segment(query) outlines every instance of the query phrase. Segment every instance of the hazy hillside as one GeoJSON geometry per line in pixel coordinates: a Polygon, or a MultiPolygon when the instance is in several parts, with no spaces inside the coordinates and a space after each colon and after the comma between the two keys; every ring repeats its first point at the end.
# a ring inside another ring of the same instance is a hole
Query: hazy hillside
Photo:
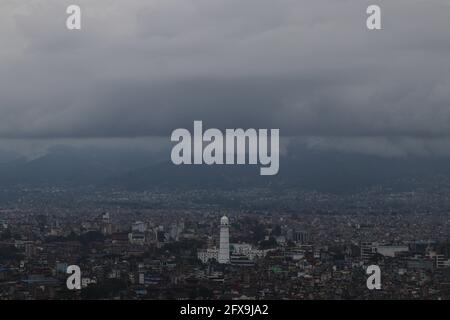
{"type": "Polygon", "coordinates": [[[144,189],[158,186],[162,187],[209,188],[232,188],[262,186],[271,186],[275,188],[292,187],[311,190],[334,192],[349,192],[373,185],[383,185],[408,190],[416,187],[422,183],[432,187],[434,178],[438,176],[450,179],[450,158],[421,158],[417,157],[401,158],[383,158],[345,153],[304,150],[281,159],[280,170],[278,176],[259,176],[259,165],[249,166],[238,165],[210,166],[203,165],[177,166],[150,153],[138,150],[121,151],[68,148],[54,148],[46,155],[31,160],[23,158],[3,157],[4,161],[0,162],[0,185],[4,187],[17,185],[42,186],[72,186],[95,185],[102,187],[118,187],[130,189],[144,189]]]}

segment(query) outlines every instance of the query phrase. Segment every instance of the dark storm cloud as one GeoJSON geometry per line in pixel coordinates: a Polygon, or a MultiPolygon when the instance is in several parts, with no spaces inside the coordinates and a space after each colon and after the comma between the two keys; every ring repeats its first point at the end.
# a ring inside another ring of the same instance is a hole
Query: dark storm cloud
{"type": "Polygon", "coordinates": [[[376,146],[393,138],[421,141],[444,140],[450,135],[450,39],[448,35],[450,24],[450,5],[444,0],[348,1],[326,0],[310,1],[288,0],[167,0],[161,1],[77,0],[83,10],[83,31],[71,33],[64,28],[66,6],[74,1],[48,1],[22,2],[7,0],[0,4],[0,137],[31,139],[166,136],[175,128],[192,126],[192,120],[202,120],[210,127],[252,127],[279,128],[284,136],[313,136],[327,138],[351,149],[362,144],[354,139],[369,139],[376,150],[390,150],[376,146]],[[365,8],[376,3],[382,7],[383,31],[370,32],[365,29],[365,8]]]}

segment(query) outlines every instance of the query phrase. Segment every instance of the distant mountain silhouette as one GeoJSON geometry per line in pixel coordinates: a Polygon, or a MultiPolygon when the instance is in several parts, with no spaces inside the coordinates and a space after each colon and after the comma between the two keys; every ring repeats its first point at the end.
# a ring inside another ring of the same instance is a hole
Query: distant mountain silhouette
{"type": "Polygon", "coordinates": [[[11,161],[0,163],[0,186],[7,186],[20,184],[34,186],[44,185],[49,186],[79,186],[103,183],[108,177],[144,166],[155,161],[150,154],[137,151],[117,152],[110,150],[97,150],[90,148],[68,148],[54,148],[48,153],[35,159],[17,158],[11,161]]]}
{"type": "Polygon", "coordinates": [[[18,158],[0,163],[0,186],[6,187],[15,185],[38,186],[74,186],[95,185],[101,187],[116,187],[134,190],[157,187],[174,188],[219,188],[230,189],[254,187],[292,188],[332,192],[351,192],[367,187],[378,185],[407,190],[424,183],[429,187],[433,187],[435,176],[450,180],[450,158],[407,157],[403,158],[385,158],[340,152],[332,152],[316,151],[305,149],[281,158],[279,175],[273,176],[259,176],[259,165],[185,165],[177,166],[168,161],[164,162],[148,153],[139,151],[111,151],[76,148],[55,148],[44,156],[30,160],[18,158]]]}
{"type": "Polygon", "coordinates": [[[281,161],[279,174],[275,176],[259,176],[259,165],[248,166],[226,165],[220,166],[192,165],[176,166],[170,163],[162,163],[135,170],[109,179],[109,183],[131,189],[144,189],[154,186],[204,188],[214,187],[229,188],[263,187],[284,188],[295,188],[335,193],[356,191],[360,189],[377,185],[404,190],[408,190],[415,187],[409,183],[413,179],[423,182],[431,182],[432,178],[438,176],[447,176],[450,180],[450,159],[440,158],[435,159],[423,158],[383,158],[370,156],[330,152],[306,151],[299,155],[283,157],[281,161]]]}

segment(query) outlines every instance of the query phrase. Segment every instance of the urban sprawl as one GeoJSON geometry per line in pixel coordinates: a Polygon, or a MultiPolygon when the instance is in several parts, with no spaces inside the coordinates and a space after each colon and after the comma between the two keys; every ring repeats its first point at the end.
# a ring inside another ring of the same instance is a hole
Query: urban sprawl
{"type": "Polygon", "coordinates": [[[0,299],[450,299],[450,211],[444,209],[431,212],[417,207],[414,200],[433,196],[422,194],[394,194],[379,196],[375,190],[354,196],[352,201],[335,196],[315,193],[285,193],[285,197],[303,204],[298,210],[276,205],[267,198],[264,189],[231,192],[207,190],[169,192],[157,190],[143,192],[72,190],[52,188],[36,190],[19,189],[3,197],[0,213],[0,299]],[[68,290],[66,285],[68,265],[79,265],[82,275],[82,290],[68,290]],[[368,290],[366,268],[375,264],[381,269],[381,290],[368,290]],[[266,203],[265,208],[258,207],[257,203],[266,203]],[[215,202],[205,200],[214,196],[215,202]]]}

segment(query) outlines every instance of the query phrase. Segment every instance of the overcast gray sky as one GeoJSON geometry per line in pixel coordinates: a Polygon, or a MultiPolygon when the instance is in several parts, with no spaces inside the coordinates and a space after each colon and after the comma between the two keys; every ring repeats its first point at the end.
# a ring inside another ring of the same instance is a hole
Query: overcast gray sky
{"type": "Polygon", "coordinates": [[[313,0],[69,0],[1,0],[0,5],[0,137],[5,145],[32,144],[36,141],[61,141],[165,136],[178,127],[191,128],[193,120],[203,120],[206,127],[280,128],[281,136],[294,136],[307,140],[311,146],[393,155],[413,153],[450,152],[450,144],[450,2],[446,0],[313,0]],[[69,31],[65,28],[66,6],[77,3],[83,10],[82,31],[69,31]],[[370,3],[382,6],[382,31],[367,31],[365,10],[370,3]]]}

